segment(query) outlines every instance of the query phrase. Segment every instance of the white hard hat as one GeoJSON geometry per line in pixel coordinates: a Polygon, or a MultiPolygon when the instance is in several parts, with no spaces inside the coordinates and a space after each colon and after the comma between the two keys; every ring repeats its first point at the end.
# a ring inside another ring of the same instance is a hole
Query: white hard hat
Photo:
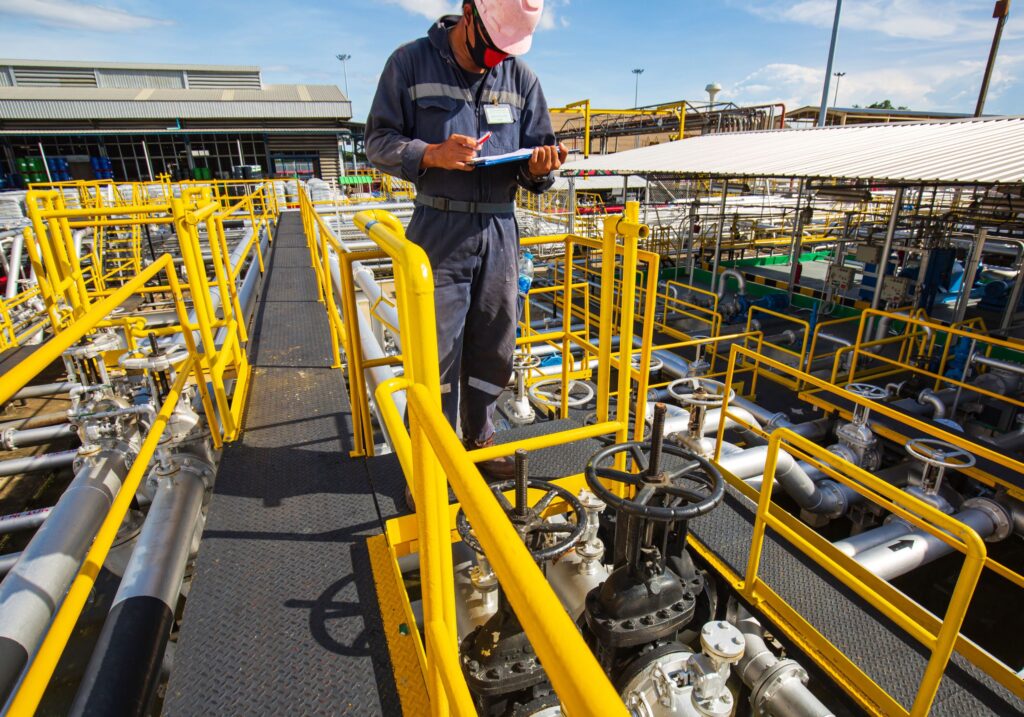
{"type": "Polygon", "coordinates": [[[521,55],[526,53],[532,45],[532,36],[540,21],[543,10],[543,0],[474,0],[475,7],[491,40],[497,49],[510,55],[521,55]]]}

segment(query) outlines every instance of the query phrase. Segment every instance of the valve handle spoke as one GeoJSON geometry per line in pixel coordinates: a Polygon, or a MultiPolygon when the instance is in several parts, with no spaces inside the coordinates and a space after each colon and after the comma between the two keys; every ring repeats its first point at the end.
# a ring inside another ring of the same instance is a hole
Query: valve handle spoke
{"type": "Polygon", "coordinates": [[[540,514],[549,507],[552,502],[557,495],[556,490],[549,490],[533,507],[537,514],[540,514]]]}
{"type": "Polygon", "coordinates": [[[539,523],[528,528],[527,533],[565,534],[572,533],[575,529],[575,525],[567,523],[539,523]]]}
{"type": "Polygon", "coordinates": [[[597,476],[604,479],[616,481],[635,486],[640,484],[641,478],[640,474],[635,474],[607,467],[598,467],[596,471],[597,476]]]}

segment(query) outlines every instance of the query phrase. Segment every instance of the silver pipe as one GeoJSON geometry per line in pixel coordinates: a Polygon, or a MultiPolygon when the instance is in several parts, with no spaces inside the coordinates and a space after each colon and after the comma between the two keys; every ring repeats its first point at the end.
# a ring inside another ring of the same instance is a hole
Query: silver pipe
{"type": "Polygon", "coordinates": [[[981,229],[973,249],[969,256],[969,264],[965,269],[961,292],[955,305],[952,323],[956,324],[962,321],[966,312],[977,271],[977,268],[983,253],[988,234],[988,229],[981,229]]]}
{"type": "Polygon", "coordinates": [[[916,401],[921,405],[930,405],[933,410],[933,418],[940,419],[946,417],[946,407],[940,396],[931,389],[925,388],[919,394],[916,401]]]}
{"type": "Polygon", "coordinates": [[[845,539],[834,542],[832,545],[848,556],[853,557],[865,551],[906,535],[912,530],[912,526],[902,520],[896,519],[880,527],[860,533],[845,539]]]}
{"type": "Polygon", "coordinates": [[[1024,376],[1024,365],[1017,363],[998,359],[975,353],[971,358],[971,363],[977,366],[984,366],[1014,373],[1014,374],[1024,376]]]}
{"type": "Polygon", "coordinates": [[[77,435],[75,427],[69,424],[27,429],[10,429],[0,433],[0,447],[4,450],[15,450],[23,447],[43,444],[77,435]]]}
{"type": "Polygon", "coordinates": [[[401,350],[400,326],[397,312],[397,308],[382,300],[383,292],[377,283],[373,271],[356,262],[353,266],[353,280],[367,296],[371,309],[371,313],[396,330],[391,332],[398,348],[401,350]]]}
{"type": "Polygon", "coordinates": [[[0,535],[23,531],[35,528],[42,524],[52,511],[52,507],[47,507],[34,510],[0,516],[0,535]]]}
{"type": "Polygon", "coordinates": [[[31,456],[0,461],[0,477],[60,469],[72,465],[78,453],[77,449],[60,452],[31,456]]]}
{"type": "Polygon", "coordinates": [[[5,701],[27,663],[35,653],[55,612],[78,570],[92,540],[107,514],[127,472],[127,454],[124,450],[104,449],[82,455],[81,467],[43,524],[23,551],[21,560],[0,584],[0,702],[5,701]]]}
{"type": "MultiPolygon", "coordinates": [[[[875,546],[854,555],[854,559],[861,565],[885,580],[892,580],[922,565],[929,563],[954,551],[954,547],[928,532],[917,529],[898,537],[889,539],[875,546]]],[[[971,528],[982,538],[986,538],[994,534],[997,527],[988,513],[976,508],[969,508],[951,516],[971,528]]]]}
{"type": "Polygon", "coordinates": [[[876,282],[872,296],[871,308],[877,310],[880,305],[882,284],[887,270],[892,247],[904,194],[903,186],[896,188],[891,212],[882,249],[876,277],[876,282]]]}
{"type": "Polygon", "coordinates": [[[716,234],[716,239],[712,273],[710,283],[711,290],[714,291],[718,285],[718,273],[726,212],[726,207],[729,188],[729,180],[725,180],[723,187],[718,226],[716,234]]]}
{"type": "Polygon", "coordinates": [[[13,553],[0,555],[0,577],[7,575],[14,567],[20,559],[22,555],[21,551],[13,553]]]}
{"type": "Polygon", "coordinates": [[[17,235],[13,237],[9,262],[9,277],[5,292],[5,298],[9,300],[13,298],[17,295],[21,278],[21,266],[22,254],[24,243],[24,236],[20,230],[17,235]]]}
{"type": "Polygon", "coordinates": [[[717,295],[720,299],[724,297],[726,292],[725,285],[725,281],[726,277],[731,277],[736,280],[738,285],[736,294],[743,297],[746,293],[746,282],[745,278],[741,272],[734,268],[726,268],[720,275],[717,291],[717,295]]]}
{"type": "Polygon", "coordinates": [[[12,396],[12,400],[17,399],[35,398],[39,397],[52,396],[68,393],[81,385],[76,382],[58,382],[56,383],[40,384],[27,386],[18,391],[12,396]]]}
{"type": "Polygon", "coordinates": [[[814,696],[804,683],[807,674],[797,662],[788,659],[780,660],[768,647],[763,637],[763,629],[759,622],[741,606],[737,605],[736,625],[743,634],[745,643],[743,657],[732,667],[751,691],[751,701],[755,713],[775,717],[833,717],[833,712],[814,696]]]}

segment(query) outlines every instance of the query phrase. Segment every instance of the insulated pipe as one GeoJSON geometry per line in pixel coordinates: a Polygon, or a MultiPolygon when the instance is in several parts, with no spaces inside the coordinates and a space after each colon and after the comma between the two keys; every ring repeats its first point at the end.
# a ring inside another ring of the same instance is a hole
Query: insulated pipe
{"type": "Polygon", "coordinates": [[[1024,364],[994,358],[975,353],[972,355],[971,362],[975,365],[983,366],[1005,371],[1024,376],[1024,364]]]}
{"type": "Polygon", "coordinates": [[[745,278],[741,272],[734,268],[728,268],[721,272],[717,292],[718,299],[724,298],[726,292],[725,281],[726,277],[731,277],[736,280],[738,286],[736,294],[743,297],[746,293],[746,282],[745,278]]]}
{"type": "Polygon", "coordinates": [[[910,524],[898,519],[894,519],[880,527],[866,531],[842,540],[834,542],[832,545],[848,556],[853,557],[865,551],[906,535],[914,528],[910,524]]]}
{"type": "Polygon", "coordinates": [[[72,465],[78,453],[77,449],[65,451],[0,461],[0,477],[29,473],[55,470],[72,465]]]}
{"type": "Polygon", "coordinates": [[[0,584],[0,703],[6,701],[27,663],[37,650],[55,612],[77,572],[93,538],[106,516],[128,470],[126,451],[117,449],[97,450],[82,455],[82,465],[46,520],[23,551],[18,563],[0,584]]]}
{"type": "Polygon", "coordinates": [[[8,283],[5,290],[5,298],[9,300],[17,296],[21,274],[21,262],[24,243],[24,236],[20,229],[13,239],[9,261],[9,272],[8,283]]]}
{"type": "Polygon", "coordinates": [[[0,535],[12,533],[35,528],[42,524],[51,512],[53,507],[47,507],[34,510],[0,516],[0,535]]]}
{"type": "Polygon", "coordinates": [[[23,447],[49,443],[49,442],[77,436],[76,428],[69,423],[60,425],[28,429],[10,429],[0,433],[0,447],[4,450],[15,450],[23,447]]]}
{"type": "Polygon", "coordinates": [[[803,682],[807,674],[797,662],[788,659],[780,660],[768,647],[763,637],[763,629],[759,622],[741,606],[737,606],[739,610],[735,624],[743,634],[745,646],[743,655],[733,668],[751,691],[751,700],[755,714],[765,714],[774,717],[833,717],[833,712],[820,701],[803,682]]]}
{"type": "MultiPolygon", "coordinates": [[[[955,551],[953,547],[942,540],[923,530],[916,529],[894,538],[889,539],[854,555],[854,560],[884,580],[890,580],[907,573],[920,566],[934,561],[955,551]]],[[[983,539],[990,537],[996,532],[997,526],[988,512],[975,508],[968,508],[951,516],[974,530],[983,539]]],[[[884,526],[876,530],[888,528],[884,526]]]]}
{"type": "Polygon", "coordinates": [[[7,575],[14,567],[20,559],[23,554],[20,552],[0,555],[0,576],[7,575]]]}
{"type": "Polygon", "coordinates": [[[206,489],[202,476],[185,466],[179,466],[177,472],[161,480],[134,549],[69,713],[75,715],[142,715],[149,714],[153,695],[159,682],[165,652],[206,489]]]}
{"type": "Polygon", "coordinates": [[[68,419],[66,411],[59,411],[44,414],[40,414],[8,421],[0,423],[0,431],[4,431],[10,429],[21,429],[38,428],[66,423],[68,419]]]}
{"type": "MultiPolygon", "coordinates": [[[[887,315],[878,318],[878,322],[874,338],[876,341],[881,340],[887,337],[889,328],[891,321],[891,317],[887,315]]],[[[933,334],[933,328],[926,326],[922,326],[918,328],[925,333],[926,338],[930,341],[933,334]]],[[[906,318],[908,320],[913,320],[911,316],[905,312],[891,312],[894,316],[906,318]]],[[[851,345],[849,342],[845,345],[851,345]]]]}
{"type": "Polygon", "coordinates": [[[367,297],[371,308],[371,312],[389,325],[389,329],[394,328],[391,333],[400,352],[401,346],[400,326],[396,307],[383,300],[383,293],[372,270],[367,269],[360,262],[355,262],[352,267],[353,271],[353,279],[367,297]]]}
{"type": "Polygon", "coordinates": [[[933,410],[933,419],[940,419],[946,417],[946,407],[940,396],[935,392],[930,389],[926,388],[919,393],[917,400],[918,404],[925,406],[931,406],[933,410]]]}
{"type": "Polygon", "coordinates": [[[73,389],[77,388],[81,385],[76,382],[59,382],[55,383],[41,384],[27,386],[18,391],[12,396],[12,400],[52,396],[70,393],[73,389]]]}

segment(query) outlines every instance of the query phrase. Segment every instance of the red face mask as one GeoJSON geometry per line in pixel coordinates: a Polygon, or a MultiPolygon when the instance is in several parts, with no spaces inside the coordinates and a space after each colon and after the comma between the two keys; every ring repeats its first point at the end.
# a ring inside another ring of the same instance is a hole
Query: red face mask
{"type": "Polygon", "coordinates": [[[492,69],[509,57],[509,54],[498,50],[486,35],[486,31],[475,7],[473,9],[475,42],[471,46],[466,35],[466,47],[474,62],[477,66],[487,69],[492,69]]]}

